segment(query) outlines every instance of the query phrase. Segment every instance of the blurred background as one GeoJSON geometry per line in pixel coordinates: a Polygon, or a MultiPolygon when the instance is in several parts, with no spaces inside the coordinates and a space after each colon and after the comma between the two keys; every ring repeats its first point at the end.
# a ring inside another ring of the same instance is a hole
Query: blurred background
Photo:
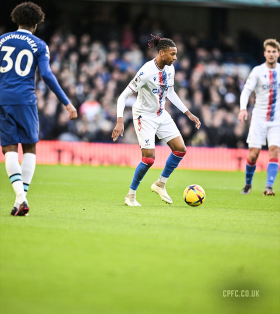
{"type": "MultiPolygon", "coordinates": [[[[248,129],[248,124],[242,125],[238,122],[239,102],[240,94],[252,67],[264,62],[262,42],[268,38],[280,39],[279,33],[280,27],[279,15],[280,11],[280,2],[275,0],[235,1],[151,1],[84,1],[38,0],[34,1],[41,6],[46,15],[45,22],[39,26],[36,35],[42,39],[49,45],[51,58],[50,62],[52,70],[64,90],[78,111],[80,117],[74,121],[68,121],[68,114],[62,105],[44,83],[38,73],[36,80],[36,88],[40,121],[40,140],[49,140],[97,142],[111,142],[111,134],[116,122],[116,105],[118,97],[143,64],[156,56],[156,52],[148,48],[147,43],[152,34],[170,38],[176,43],[178,51],[178,59],[176,63],[175,89],[182,100],[191,111],[201,119],[203,125],[199,131],[194,131],[194,125],[177,108],[167,101],[166,110],[171,114],[179,128],[187,146],[245,148],[248,129]]],[[[125,128],[124,137],[117,142],[138,144],[133,125],[131,107],[137,98],[135,94],[127,100],[124,116],[125,128]]],[[[0,35],[18,28],[11,21],[9,16],[13,8],[22,1],[1,0],[0,5],[1,16],[0,27],[0,35]]],[[[249,102],[249,112],[255,102],[253,93],[249,102]]]]}

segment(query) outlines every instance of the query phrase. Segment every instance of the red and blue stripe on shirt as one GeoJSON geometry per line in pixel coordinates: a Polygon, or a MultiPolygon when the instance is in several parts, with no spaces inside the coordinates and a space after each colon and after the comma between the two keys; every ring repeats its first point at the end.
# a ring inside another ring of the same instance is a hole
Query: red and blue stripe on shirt
{"type": "Polygon", "coordinates": [[[267,112],[266,116],[266,120],[269,121],[274,121],[275,108],[276,104],[277,96],[277,72],[275,71],[269,71],[269,82],[270,86],[269,95],[269,100],[267,112]]]}
{"type": "Polygon", "coordinates": [[[165,90],[168,86],[167,79],[167,75],[164,69],[162,72],[159,72],[159,82],[160,86],[159,101],[159,108],[157,112],[157,116],[160,116],[163,110],[163,106],[164,92],[165,90]]]}

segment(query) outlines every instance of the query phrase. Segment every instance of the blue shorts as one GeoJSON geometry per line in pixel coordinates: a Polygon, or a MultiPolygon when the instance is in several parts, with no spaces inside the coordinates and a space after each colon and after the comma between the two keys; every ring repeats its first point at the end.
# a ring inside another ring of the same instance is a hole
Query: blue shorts
{"type": "Polygon", "coordinates": [[[11,145],[20,143],[25,144],[32,144],[38,142],[39,138],[39,125],[38,112],[37,105],[0,105],[0,138],[1,146],[11,145]]]}

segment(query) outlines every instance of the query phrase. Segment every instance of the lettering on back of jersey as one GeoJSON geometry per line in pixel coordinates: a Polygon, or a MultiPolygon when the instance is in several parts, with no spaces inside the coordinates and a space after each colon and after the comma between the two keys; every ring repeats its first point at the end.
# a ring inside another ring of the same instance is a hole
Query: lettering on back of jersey
{"type": "Polygon", "coordinates": [[[25,41],[29,44],[34,54],[38,49],[36,42],[29,37],[29,36],[17,34],[11,34],[4,37],[0,40],[0,47],[8,40],[13,39],[17,39],[25,41]]]}

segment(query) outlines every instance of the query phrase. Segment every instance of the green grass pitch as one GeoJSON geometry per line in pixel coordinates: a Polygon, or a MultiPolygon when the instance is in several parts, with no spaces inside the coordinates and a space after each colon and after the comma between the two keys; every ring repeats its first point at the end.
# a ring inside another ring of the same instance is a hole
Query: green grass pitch
{"type": "Polygon", "coordinates": [[[127,207],[123,203],[135,169],[118,167],[62,166],[48,166],[38,165],[29,191],[30,217],[11,217],[10,213],[14,200],[14,194],[2,162],[0,169],[0,311],[4,314],[72,314],[97,313],[120,314],[133,313],[178,314],[271,313],[279,313],[280,277],[280,177],[275,182],[276,197],[263,197],[262,193],[266,178],[266,172],[255,174],[253,189],[250,195],[239,195],[244,183],[244,172],[223,172],[176,170],[167,182],[167,189],[174,203],[170,206],[162,202],[157,194],[151,193],[150,186],[158,177],[161,171],[157,169],[151,169],[142,182],[137,193],[137,199],[143,207],[127,207]],[[188,207],[184,202],[182,196],[185,187],[193,183],[201,185],[206,190],[206,202],[198,208],[188,207]],[[223,290],[257,290],[260,297],[223,297],[223,290]]]}

